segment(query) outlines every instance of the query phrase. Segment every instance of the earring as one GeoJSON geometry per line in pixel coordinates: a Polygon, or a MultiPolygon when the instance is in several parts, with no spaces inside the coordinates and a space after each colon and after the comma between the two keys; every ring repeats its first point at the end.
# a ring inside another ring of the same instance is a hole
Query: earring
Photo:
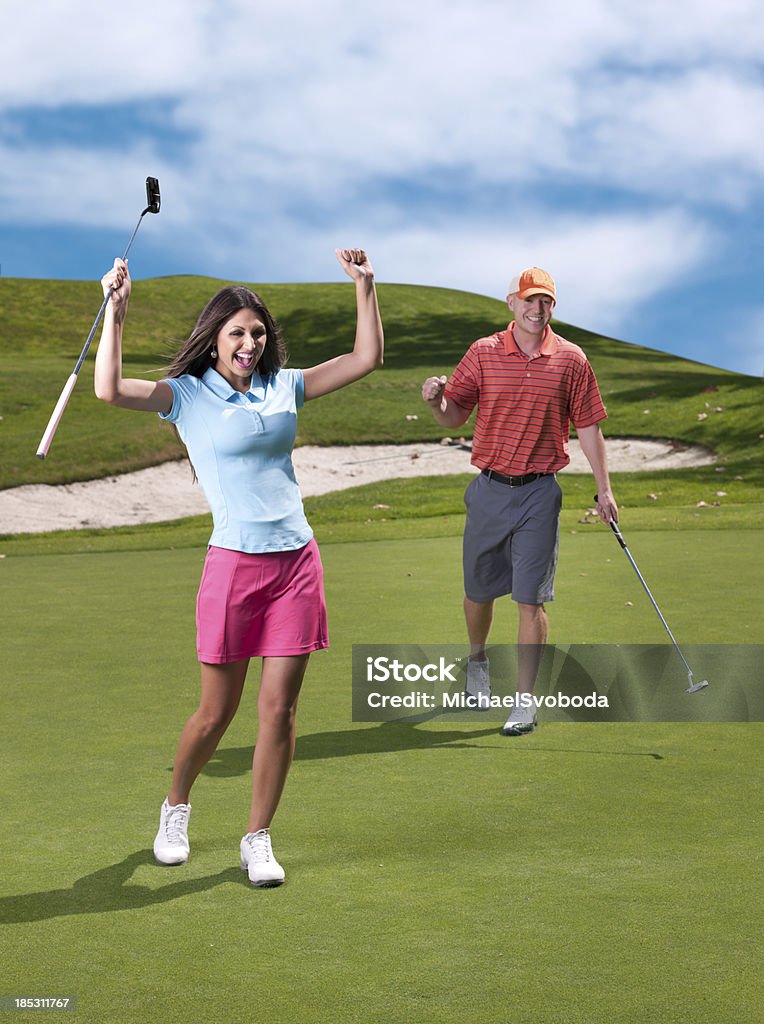
{"type": "Polygon", "coordinates": [[[212,359],[216,359],[218,354],[216,348],[213,347],[210,353],[210,355],[212,359]]]}

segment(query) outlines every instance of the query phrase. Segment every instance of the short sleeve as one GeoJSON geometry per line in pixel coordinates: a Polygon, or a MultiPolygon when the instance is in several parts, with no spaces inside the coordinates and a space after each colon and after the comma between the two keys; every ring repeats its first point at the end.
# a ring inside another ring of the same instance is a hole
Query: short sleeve
{"type": "Polygon", "coordinates": [[[583,364],[573,383],[570,398],[570,418],[575,428],[586,428],[607,419],[607,413],[599,389],[595,374],[587,359],[583,364]]]}
{"type": "Polygon", "coordinates": [[[198,393],[202,383],[200,379],[191,375],[184,375],[177,378],[163,378],[170,387],[173,395],[173,405],[168,413],[159,413],[160,418],[175,424],[181,419],[185,411],[198,393]]]}
{"type": "Polygon", "coordinates": [[[278,375],[280,382],[291,390],[294,396],[296,410],[304,406],[305,394],[303,370],[299,369],[282,369],[278,371],[278,375]]]}
{"type": "Polygon", "coordinates": [[[479,395],[480,367],[477,352],[477,343],[475,343],[467,351],[451,376],[445,388],[445,397],[450,399],[463,409],[471,411],[478,402],[479,395]]]}

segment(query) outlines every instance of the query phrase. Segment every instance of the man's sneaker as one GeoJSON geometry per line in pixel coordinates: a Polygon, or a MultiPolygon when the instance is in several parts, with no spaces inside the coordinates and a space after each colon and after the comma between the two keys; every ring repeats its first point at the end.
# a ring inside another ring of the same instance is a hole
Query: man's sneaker
{"type": "Polygon", "coordinates": [[[477,660],[469,659],[467,665],[467,677],[465,685],[465,695],[477,699],[475,710],[486,711],[490,709],[490,703],[491,693],[489,673],[489,659],[477,660]]]}
{"type": "Polygon", "coordinates": [[[510,736],[514,736],[523,735],[532,732],[536,728],[537,720],[535,712],[533,708],[526,708],[521,706],[517,706],[513,708],[510,716],[501,731],[503,735],[510,736]]]}
{"type": "Polygon", "coordinates": [[[160,864],[169,865],[175,865],[185,863],[189,857],[190,849],[188,837],[188,828],[191,806],[187,804],[169,805],[166,798],[160,811],[160,824],[154,843],[153,849],[155,858],[160,864]]]}
{"type": "Polygon", "coordinates": [[[274,856],[271,845],[271,839],[268,829],[262,829],[255,832],[247,833],[240,842],[241,868],[248,871],[249,880],[253,886],[262,887],[273,887],[281,885],[285,879],[285,872],[274,856]]]}

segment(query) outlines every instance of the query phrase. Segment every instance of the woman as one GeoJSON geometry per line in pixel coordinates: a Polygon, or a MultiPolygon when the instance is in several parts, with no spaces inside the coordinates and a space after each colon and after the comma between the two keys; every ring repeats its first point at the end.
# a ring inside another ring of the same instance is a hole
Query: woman
{"type": "Polygon", "coordinates": [[[127,264],[119,259],[101,281],[105,293],[112,288],[95,366],[96,396],[118,407],[156,413],[175,424],[212,510],[214,523],[197,600],[197,647],[201,670],[201,704],[182,729],[175,759],[171,788],[162,806],[154,853],[159,864],[183,864],[189,857],[190,790],[198,774],[210,758],[237,710],[251,657],[263,657],[258,705],[259,727],[253,759],[252,801],[247,831],[240,843],[241,863],[254,886],[279,886],[285,876],[272,851],[269,829],[282,792],[294,751],[296,707],[310,652],[328,646],[321,560],[306,518],[290,458],[296,431],[296,410],[304,403],[350,384],[382,365],[383,335],[371,264],[362,249],[337,250],[337,259],[356,287],[357,325],[354,350],[303,371],[282,368],[286,354],[277,328],[261,298],[243,287],[225,288],[211,299],[162,380],[155,382],[122,378],[121,342],[131,285],[127,264]]]}

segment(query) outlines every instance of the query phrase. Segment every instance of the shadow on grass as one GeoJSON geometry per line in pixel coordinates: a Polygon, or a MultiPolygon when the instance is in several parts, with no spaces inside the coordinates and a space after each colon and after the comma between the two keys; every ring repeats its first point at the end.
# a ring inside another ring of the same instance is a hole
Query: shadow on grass
{"type": "MultiPolygon", "coordinates": [[[[152,852],[148,850],[140,850],[129,855],[122,861],[89,874],[74,882],[71,888],[42,891],[0,898],[0,920],[7,924],[32,922],[67,916],[139,909],[210,889],[227,882],[239,882],[246,878],[237,867],[229,867],[215,874],[203,877],[172,882],[157,889],[135,884],[126,884],[138,866],[155,863],[152,852]]],[[[173,868],[157,868],[171,873],[173,868]]]]}
{"type": "MultiPolygon", "coordinates": [[[[493,736],[502,744],[529,752],[549,754],[570,754],[600,756],[644,757],[663,761],[662,755],[650,752],[613,751],[584,749],[555,749],[527,744],[529,737],[509,738],[500,736],[498,725],[470,730],[419,730],[414,722],[383,722],[378,727],[333,731],[298,736],[295,754],[295,761],[307,761],[438,748],[457,749],[487,749],[466,741],[493,736]]],[[[253,746],[217,750],[203,771],[206,775],[219,778],[243,775],[250,772],[253,746]]]]}
{"type": "MultiPolygon", "coordinates": [[[[155,865],[152,851],[146,849],[136,851],[117,863],[84,876],[69,887],[0,898],[0,921],[9,924],[34,922],[60,917],[140,909],[211,889],[228,882],[243,882],[246,878],[238,867],[228,867],[216,873],[199,878],[187,878],[155,888],[137,884],[128,884],[133,872],[142,865],[155,865]]],[[[663,760],[661,755],[649,752],[638,752],[551,748],[535,745],[526,738],[506,739],[499,737],[496,725],[467,731],[461,730],[418,730],[414,722],[384,722],[377,727],[309,734],[298,738],[296,759],[306,761],[348,756],[377,754],[408,750],[444,748],[482,749],[466,740],[494,736],[514,750],[529,753],[595,756],[639,757],[663,760]]],[[[205,774],[216,777],[238,776],[249,773],[253,747],[239,747],[219,750],[204,770],[205,774]]],[[[156,868],[172,876],[173,868],[156,868]]]]}

